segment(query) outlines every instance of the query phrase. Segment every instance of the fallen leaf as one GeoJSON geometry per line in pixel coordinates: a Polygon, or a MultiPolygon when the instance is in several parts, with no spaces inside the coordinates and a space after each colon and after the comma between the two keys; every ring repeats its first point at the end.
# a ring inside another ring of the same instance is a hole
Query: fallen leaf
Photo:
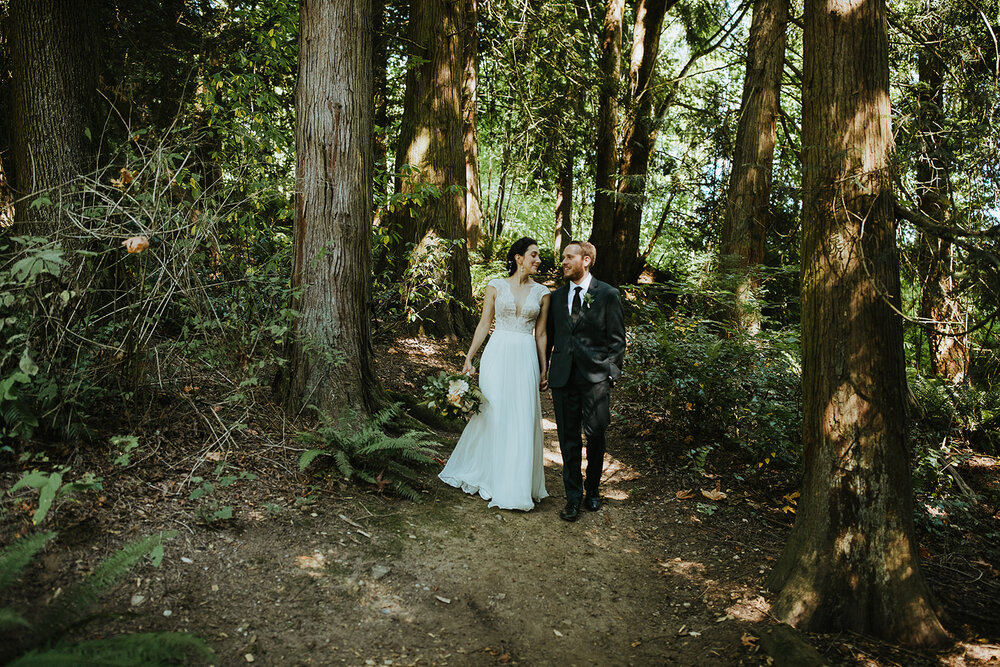
{"type": "Polygon", "coordinates": [[[692,489],[679,490],[681,491],[676,492],[676,497],[679,499],[690,499],[696,496],[692,489]]]}
{"type": "Polygon", "coordinates": [[[641,645],[643,643],[640,641],[636,641],[631,643],[631,647],[634,648],[635,648],[641,645]]]}
{"type": "Polygon", "coordinates": [[[149,240],[144,236],[135,236],[123,240],[121,245],[125,246],[127,252],[131,254],[140,253],[149,247],[149,240]]]}
{"type": "Polygon", "coordinates": [[[223,452],[219,451],[210,451],[205,456],[207,460],[212,461],[221,461],[223,457],[223,452]]]}
{"type": "Polygon", "coordinates": [[[710,500],[717,501],[722,500],[727,498],[727,494],[719,490],[702,490],[701,492],[704,497],[710,500]]]}
{"type": "Polygon", "coordinates": [[[562,637],[564,636],[559,630],[553,629],[554,634],[558,637],[562,637]]]}
{"type": "Polygon", "coordinates": [[[391,348],[388,348],[387,352],[391,354],[396,354],[399,352],[393,347],[389,347],[391,348]]]}
{"type": "Polygon", "coordinates": [[[441,602],[446,604],[450,604],[451,600],[447,598],[445,598],[441,596],[435,596],[436,599],[441,602]]]}
{"type": "Polygon", "coordinates": [[[741,643],[746,647],[756,646],[759,638],[748,633],[744,633],[741,638],[741,643]]]}

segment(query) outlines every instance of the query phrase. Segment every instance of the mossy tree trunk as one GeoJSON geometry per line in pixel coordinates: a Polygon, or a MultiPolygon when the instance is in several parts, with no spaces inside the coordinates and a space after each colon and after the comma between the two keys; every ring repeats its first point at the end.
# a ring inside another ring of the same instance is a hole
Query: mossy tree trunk
{"type": "Polygon", "coordinates": [[[801,629],[820,632],[847,631],[875,635],[890,641],[929,646],[942,643],[947,637],[934,611],[921,570],[914,535],[909,451],[905,424],[906,390],[901,319],[895,311],[900,302],[899,266],[895,238],[891,166],[892,141],[885,0],[806,0],[803,81],[802,365],[804,473],[802,495],[792,534],[767,584],[777,593],[771,610],[776,618],[801,629]]]}
{"type": "Polygon", "coordinates": [[[301,293],[295,306],[299,312],[291,355],[291,377],[288,406],[293,413],[310,404],[335,417],[354,413],[355,418],[367,416],[377,409],[378,386],[374,370],[369,326],[370,298],[370,262],[373,156],[373,93],[371,0],[303,0],[300,5],[299,69],[296,96],[296,174],[295,249],[292,284],[301,293]]]}
{"type": "MultiPolygon", "coordinates": [[[[969,356],[967,346],[961,332],[966,328],[962,309],[956,297],[952,264],[952,243],[921,231],[918,237],[918,268],[921,284],[920,316],[926,323],[931,370],[937,375],[956,382],[963,380],[968,372],[969,356]]],[[[950,175],[944,131],[944,64],[933,51],[921,51],[918,55],[918,106],[917,113],[922,145],[916,176],[920,210],[939,225],[946,226],[950,223],[950,175]]],[[[936,41],[940,37],[932,36],[928,41],[936,41]]]]}
{"type": "Polygon", "coordinates": [[[600,68],[600,84],[595,152],[595,188],[593,217],[590,241],[598,247],[599,254],[610,246],[614,223],[614,201],[613,196],[616,185],[614,178],[618,169],[618,99],[622,76],[622,35],[625,0],[607,0],[601,45],[600,68]]]}
{"type": "Polygon", "coordinates": [[[742,95],[735,147],[726,201],[724,222],[722,231],[719,270],[726,278],[732,280],[734,303],[726,318],[736,330],[754,334],[760,329],[760,312],[751,302],[761,286],[754,270],[764,262],[766,234],[769,228],[771,183],[776,132],[776,120],[780,110],[780,89],[784,63],[789,6],[788,0],[755,0],[747,49],[747,66],[742,95]]]}
{"type": "Polygon", "coordinates": [[[13,171],[12,187],[15,198],[15,233],[50,237],[67,230],[59,208],[60,195],[78,179],[93,170],[92,157],[100,135],[94,123],[97,77],[97,3],[93,0],[71,3],[54,0],[11,0],[8,6],[7,35],[9,42],[12,105],[10,109],[13,171]],[[52,201],[51,205],[31,206],[42,195],[52,201]]]}
{"type": "Polygon", "coordinates": [[[411,171],[397,183],[397,192],[413,195],[406,205],[397,207],[390,220],[402,235],[392,252],[398,270],[416,278],[407,295],[415,298],[420,329],[425,334],[450,338],[468,336],[475,325],[465,222],[467,169],[462,98],[465,78],[464,4],[447,0],[427,0],[412,5],[407,38],[413,57],[420,61],[408,68],[405,87],[404,107],[396,156],[396,172],[411,171]],[[422,195],[429,187],[439,192],[439,197],[422,195]],[[443,265],[435,260],[445,253],[449,256],[443,265]]]}
{"type": "Polygon", "coordinates": [[[650,156],[656,133],[653,115],[653,85],[663,22],[666,13],[677,0],[637,0],[629,74],[629,98],[624,140],[622,145],[620,170],[615,201],[611,240],[602,239],[600,244],[592,234],[591,240],[598,248],[600,261],[595,264],[594,274],[612,284],[634,283],[643,269],[639,261],[641,225],[646,193],[646,180],[650,156]]]}

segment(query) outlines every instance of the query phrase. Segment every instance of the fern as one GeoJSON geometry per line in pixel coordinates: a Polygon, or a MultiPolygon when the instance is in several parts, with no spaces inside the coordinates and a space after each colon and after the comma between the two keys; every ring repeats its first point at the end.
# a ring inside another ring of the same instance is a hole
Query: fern
{"type": "Polygon", "coordinates": [[[7,630],[19,626],[31,628],[31,624],[19,614],[8,608],[0,608],[0,630],[7,630]]]}
{"type": "Polygon", "coordinates": [[[76,665],[148,665],[185,664],[192,664],[192,658],[201,658],[204,662],[211,663],[216,661],[216,655],[202,639],[187,633],[141,633],[81,642],[77,644],[33,651],[8,664],[21,667],[59,664],[76,665]]]}
{"type": "Polygon", "coordinates": [[[62,632],[72,623],[79,619],[82,614],[97,601],[99,595],[108,590],[144,557],[162,546],[163,542],[176,536],[176,531],[147,537],[137,542],[129,544],[103,561],[79,584],[55,601],[40,626],[46,628],[48,637],[62,632]]]}
{"type": "Polygon", "coordinates": [[[10,585],[17,577],[21,571],[40,550],[57,535],[53,532],[47,532],[20,539],[0,552],[0,591],[10,585]]]}
{"type": "Polygon", "coordinates": [[[394,404],[381,410],[359,428],[356,419],[348,415],[337,421],[325,414],[320,413],[321,426],[314,431],[298,433],[295,441],[312,447],[300,456],[299,465],[302,470],[321,456],[331,456],[340,474],[347,480],[354,479],[383,488],[387,487],[402,497],[415,500],[420,497],[412,484],[420,477],[414,468],[433,463],[435,454],[426,441],[428,433],[409,431],[399,436],[388,435],[384,429],[401,413],[400,404],[394,404]]]}

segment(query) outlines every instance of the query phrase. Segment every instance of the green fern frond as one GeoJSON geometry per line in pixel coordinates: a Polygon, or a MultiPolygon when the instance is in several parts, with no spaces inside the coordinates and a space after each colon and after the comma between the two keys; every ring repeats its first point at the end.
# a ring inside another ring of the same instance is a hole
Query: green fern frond
{"type": "Polygon", "coordinates": [[[214,652],[202,639],[187,633],[141,633],[87,641],[72,645],[33,651],[10,663],[9,666],[74,665],[155,665],[192,664],[199,659],[207,664],[218,662],[214,652]]]}
{"type": "Polygon", "coordinates": [[[47,532],[32,535],[18,540],[0,552],[0,590],[4,589],[16,579],[20,572],[30,561],[49,541],[56,537],[56,532],[47,532]]]}
{"type": "Polygon", "coordinates": [[[300,470],[304,470],[307,467],[317,458],[322,455],[328,455],[328,452],[322,449],[310,449],[302,454],[299,459],[299,466],[300,470]]]}
{"type": "Polygon", "coordinates": [[[166,540],[176,536],[176,531],[147,537],[137,542],[129,544],[100,563],[90,575],[64,595],[57,599],[46,615],[44,622],[39,623],[39,627],[46,627],[48,636],[57,635],[95,603],[100,595],[110,588],[143,558],[152,552],[166,540]]]}
{"type": "Polygon", "coordinates": [[[355,470],[351,463],[349,456],[342,450],[337,450],[334,454],[334,459],[338,469],[344,477],[345,479],[349,479],[354,475],[355,470]]]}
{"type": "Polygon", "coordinates": [[[419,493],[410,485],[398,479],[393,485],[394,492],[398,495],[409,500],[415,501],[419,500],[419,493]]]}
{"type": "Polygon", "coordinates": [[[30,628],[31,624],[22,616],[11,609],[7,608],[0,608],[0,630],[6,630],[21,626],[30,628]]]}

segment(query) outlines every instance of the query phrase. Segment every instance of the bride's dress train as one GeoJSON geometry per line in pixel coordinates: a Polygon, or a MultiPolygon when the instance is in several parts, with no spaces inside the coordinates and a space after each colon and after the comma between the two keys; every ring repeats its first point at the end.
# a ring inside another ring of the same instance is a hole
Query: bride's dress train
{"type": "Polygon", "coordinates": [[[439,475],[443,481],[468,493],[477,493],[489,502],[489,507],[530,510],[535,502],[548,496],[544,482],[543,447],[539,385],[540,375],[536,343],[533,333],[542,298],[549,290],[538,283],[533,286],[518,314],[513,295],[506,280],[497,279],[490,282],[498,292],[495,301],[495,327],[481,357],[479,385],[484,397],[479,413],[471,417],[445,468],[439,475]]]}

